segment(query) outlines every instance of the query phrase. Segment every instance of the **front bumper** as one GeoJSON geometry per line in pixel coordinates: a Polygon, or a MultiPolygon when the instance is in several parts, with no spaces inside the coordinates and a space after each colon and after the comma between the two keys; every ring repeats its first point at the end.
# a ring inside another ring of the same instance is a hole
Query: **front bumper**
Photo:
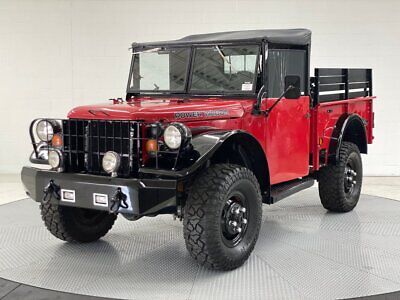
{"type": "Polygon", "coordinates": [[[115,178],[85,174],[67,173],[60,173],[53,171],[43,170],[31,167],[23,167],[21,174],[21,179],[26,191],[27,195],[36,201],[41,202],[44,196],[44,189],[51,180],[63,190],[74,191],[75,196],[74,202],[63,199],[58,200],[52,197],[50,201],[56,202],[60,205],[100,210],[110,210],[110,202],[119,188],[127,197],[128,208],[120,208],[118,212],[122,213],[137,216],[151,215],[166,212],[170,213],[176,211],[176,191],[177,181],[173,180],[157,179],[115,178]],[[94,201],[94,194],[108,195],[108,205],[100,205],[94,201]]]}

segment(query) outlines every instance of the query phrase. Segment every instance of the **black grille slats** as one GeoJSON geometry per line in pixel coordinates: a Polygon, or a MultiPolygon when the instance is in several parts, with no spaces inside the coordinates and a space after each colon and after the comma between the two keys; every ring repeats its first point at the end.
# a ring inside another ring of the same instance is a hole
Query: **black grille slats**
{"type": "Polygon", "coordinates": [[[63,143],[64,147],[63,151],[66,155],[65,159],[65,163],[66,171],[73,172],[80,172],[84,170],[85,154],[85,150],[84,146],[85,142],[85,128],[87,125],[87,121],[81,120],[62,120],[63,127],[62,131],[63,135],[63,143]]]}
{"type": "Polygon", "coordinates": [[[63,135],[66,170],[73,172],[86,172],[94,174],[106,175],[102,168],[102,161],[104,154],[108,151],[113,151],[119,154],[121,159],[121,164],[117,175],[127,177],[136,175],[138,170],[141,152],[140,123],[135,121],[84,120],[69,119],[63,121],[63,135]]]}

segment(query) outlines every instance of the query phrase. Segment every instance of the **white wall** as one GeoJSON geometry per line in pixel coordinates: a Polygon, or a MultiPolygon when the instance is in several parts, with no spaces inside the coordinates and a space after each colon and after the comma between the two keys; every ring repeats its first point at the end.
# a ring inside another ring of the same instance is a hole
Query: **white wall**
{"type": "Polygon", "coordinates": [[[178,38],[188,34],[218,31],[265,28],[282,28],[305,27],[313,30],[312,66],[324,67],[370,67],[374,69],[374,91],[378,97],[375,107],[376,115],[375,144],[370,147],[370,153],[365,159],[365,173],[371,175],[400,175],[400,100],[397,96],[400,84],[400,2],[395,0],[368,1],[330,0],[223,1],[153,0],[141,1],[111,0],[107,1],[81,0],[36,1],[0,0],[0,172],[18,172],[31,152],[28,135],[28,125],[33,118],[45,116],[52,117],[65,117],[69,109],[76,105],[99,102],[112,97],[123,97],[128,74],[130,55],[128,48],[132,41],[146,41],[178,38]]]}

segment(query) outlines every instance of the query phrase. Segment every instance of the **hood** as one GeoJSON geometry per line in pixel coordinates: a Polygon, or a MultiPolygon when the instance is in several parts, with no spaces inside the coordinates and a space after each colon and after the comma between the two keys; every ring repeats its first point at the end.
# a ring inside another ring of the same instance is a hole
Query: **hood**
{"type": "Polygon", "coordinates": [[[163,120],[168,122],[177,121],[188,121],[199,120],[216,119],[239,118],[245,113],[241,102],[242,100],[217,99],[217,98],[181,100],[177,99],[163,99],[143,98],[128,102],[114,104],[114,102],[103,104],[80,106],[73,109],[68,113],[68,118],[83,119],[132,120],[155,121],[163,120]]]}

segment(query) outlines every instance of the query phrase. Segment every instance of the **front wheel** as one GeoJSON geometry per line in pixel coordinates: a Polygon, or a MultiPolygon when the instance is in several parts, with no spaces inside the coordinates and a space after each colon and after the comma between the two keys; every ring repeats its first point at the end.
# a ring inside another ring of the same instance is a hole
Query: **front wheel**
{"type": "Polygon", "coordinates": [[[70,242],[92,242],[98,240],[108,232],[114,224],[116,216],[107,212],[81,208],[63,206],[53,203],[42,203],[40,206],[42,218],[48,230],[56,237],[62,240],[70,242]]]}
{"type": "Polygon", "coordinates": [[[347,212],[352,210],[357,204],[360,196],[363,176],[361,156],[358,147],[354,144],[350,142],[343,142],[340,149],[339,160],[336,164],[327,166],[321,169],[319,173],[319,193],[322,205],[328,210],[336,212],[347,212]]]}
{"type": "Polygon", "coordinates": [[[244,167],[228,164],[217,164],[210,167],[197,177],[188,197],[184,211],[184,236],[187,248],[191,255],[198,263],[211,269],[224,270],[234,269],[242,265],[247,259],[251,253],[257,240],[261,224],[262,212],[262,204],[260,188],[257,179],[251,171],[244,167]]]}

